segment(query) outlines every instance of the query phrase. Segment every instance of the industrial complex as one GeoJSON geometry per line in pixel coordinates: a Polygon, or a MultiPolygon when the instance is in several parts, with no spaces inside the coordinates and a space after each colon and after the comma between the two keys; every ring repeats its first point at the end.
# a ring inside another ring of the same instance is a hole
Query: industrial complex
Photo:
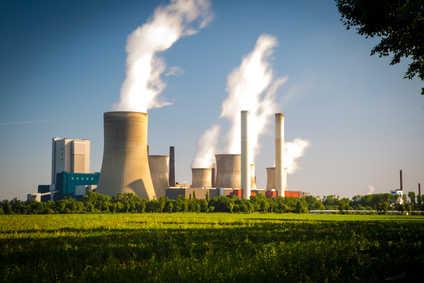
{"type": "Polygon", "coordinates": [[[74,198],[80,198],[89,190],[94,190],[99,193],[115,197],[118,193],[132,193],[142,198],[151,200],[163,197],[175,199],[180,195],[188,196],[194,194],[199,198],[221,196],[250,198],[255,195],[262,194],[268,197],[286,196],[295,197],[301,197],[308,193],[287,190],[287,168],[284,168],[284,113],[275,113],[275,167],[266,168],[267,176],[266,188],[257,188],[255,174],[256,166],[249,163],[249,111],[241,111],[241,154],[215,154],[216,161],[214,168],[192,168],[192,185],[179,185],[175,181],[175,149],[171,145],[169,156],[161,155],[149,155],[147,142],[148,114],[140,112],[115,111],[104,113],[104,148],[101,172],[90,173],[90,141],[84,139],[52,138],[52,169],[50,185],[39,185],[37,193],[28,194],[28,197],[39,201],[52,200],[57,200],[67,196],[74,198]]]}

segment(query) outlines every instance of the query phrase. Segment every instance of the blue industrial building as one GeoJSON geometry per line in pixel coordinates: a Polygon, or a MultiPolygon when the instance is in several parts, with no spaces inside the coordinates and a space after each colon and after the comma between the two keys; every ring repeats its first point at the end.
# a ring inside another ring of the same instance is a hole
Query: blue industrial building
{"type": "Polygon", "coordinates": [[[75,198],[79,198],[86,194],[87,190],[91,190],[97,187],[98,182],[100,174],[99,172],[93,173],[68,173],[67,171],[63,171],[56,174],[56,183],[54,186],[50,185],[38,185],[38,193],[41,194],[41,201],[54,200],[60,200],[66,196],[70,196],[75,199],[75,198]]]}

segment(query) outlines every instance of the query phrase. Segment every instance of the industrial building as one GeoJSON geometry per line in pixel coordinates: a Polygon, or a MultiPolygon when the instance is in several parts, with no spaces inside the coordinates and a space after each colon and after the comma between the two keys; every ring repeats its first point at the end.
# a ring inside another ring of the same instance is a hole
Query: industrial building
{"type": "Polygon", "coordinates": [[[90,140],[84,139],[71,139],[67,138],[61,139],[55,136],[52,140],[52,160],[51,181],[51,185],[39,185],[37,193],[32,193],[27,195],[27,199],[34,199],[38,201],[57,200],[69,195],[75,198],[77,198],[85,194],[88,189],[92,190],[96,188],[99,178],[100,173],[90,173],[90,140]]]}
{"type": "Polygon", "coordinates": [[[56,184],[56,179],[57,173],[60,173],[64,171],[71,173],[90,173],[90,140],[82,139],[69,139],[67,138],[61,139],[58,137],[54,137],[52,141],[52,163],[51,184],[56,184]]]}

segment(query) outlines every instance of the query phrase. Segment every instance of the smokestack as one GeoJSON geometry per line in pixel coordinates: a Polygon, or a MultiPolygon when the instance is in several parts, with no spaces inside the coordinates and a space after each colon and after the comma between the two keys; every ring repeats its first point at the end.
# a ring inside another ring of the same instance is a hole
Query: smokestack
{"type": "Polygon", "coordinates": [[[400,170],[400,189],[402,192],[403,195],[403,181],[402,170],[400,170]]]}
{"type": "Polygon", "coordinates": [[[211,188],[212,186],[211,182],[212,178],[211,176],[212,174],[212,169],[210,168],[192,168],[192,187],[195,188],[211,188]]]}
{"type": "Polygon", "coordinates": [[[99,193],[114,196],[118,193],[133,193],[142,198],[151,200],[155,197],[155,193],[150,173],[147,151],[147,140],[148,114],[140,112],[106,112],[104,115],[104,152],[101,173],[99,179],[97,191],[99,193]]]}
{"type": "Polygon", "coordinates": [[[267,174],[267,181],[266,190],[271,190],[275,189],[275,167],[268,167],[270,168],[266,168],[267,174]]]}
{"type": "Polygon", "coordinates": [[[229,188],[240,189],[241,185],[241,154],[216,154],[216,167],[217,165],[216,172],[216,188],[229,188]]]}
{"type": "Polygon", "coordinates": [[[241,111],[241,189],[243,189],[243,197],[246,199],[250,199],[251,184],[250,173],[251,170],[249,162],[249,125],[248,123],[249,111],[241,111]]]}
{"type": "Polygon", "coordinates": [[[211,187],[214,188],[215,186],[215,179],[216,181],[215,177],[216,175],[215,170],[216,172],[215,167],[215,163],[212,168],[211,175],[211,187]]]}
{"type": "Polygon", "coordinates": [[[250,167],[250,171],[251,187],[250,185],[251,189],[251,190],[255,190],[257,189],[256,180],[256,176],[255,172],[256,166],[255,164],[251,164],[250,167]]]}
{"type": "Polygon", "coordinates": [[[157,200],[161,197],[166,197],[166,191],[169,187],[168,168],[169,156],[159,155],[149,155],[148,159],[151,176],[153,185],[157,200]]]}
{"type": "Polygon", "coordinates": [[[284,175],[284,169],[283,165],[284,157],[284,113],[276,113],[275,116],[275,188],[278,192],[278,196],[285,196],[284,189],[285,180],[284,175]]]}
{"type": "Polygon", "coordinates": [[[421,196],[421,190],[420,183],[418,183],[418,195],[421,196]]]}
{"type": "Polygon", "coordinates": [[[171,146],[170,149],[170,154],[169,171],[169,183],[170,187],[175,187],[175,157],[174,146],[171,146]]]}

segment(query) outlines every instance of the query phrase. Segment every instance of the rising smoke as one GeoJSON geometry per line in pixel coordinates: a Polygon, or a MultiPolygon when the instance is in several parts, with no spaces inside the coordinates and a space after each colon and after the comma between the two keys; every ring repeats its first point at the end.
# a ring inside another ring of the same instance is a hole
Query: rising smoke
{"type": "Polygon", "coordinates": [[[306,148],[308,147],[310,143],[308,140],[304,140],[300,138],[296,138],[291,142],[285,142],[284,151],[284,168],[288,168],[288,174],[292,174],[299,170],[300,168],[297,162],[298,158],[303,156],[306,148]]]}
{"type": "Polygon", "coordinates": [[[148,109],[160,107],[171,104],[158,98],[158,96],[166,86],[159,76],[165,71],[166,66],[163,60],[157,56],[158,52],[164,51],[172,46],[179,38],[197,33],[197,29],[193,28],[190,24],[197,20],[199,29],[205,27],[212,17],[210,10],[210,4],[208,0],[171,0],[170,4],[166,6],[161,6],[156,9],[152,18],[146,23],[136,29],[128,36],[126,48],[127,55],[126,66],[126,78],[122,85],[120,95],[120,101],[112,106],[112,111],[128,111],[147,112],[148,109]]]}
{"type": "MultiPolygon", "coordinates": [[[[278,110],[278,106],[275,101],[275,94],[277,90],[287,79],[287,77],[274,79],[273,71],[268,61],[278,43],[276,38],[272,36],[263,34],[257,40],[254,50],[243,59],[241,65],[230,73],[227,78],[227,88],[228,96],[222,104],[222,112],[220,117],[224,117],[228,119],[230,123],[230,127],[226,134],[226,139],[227,143],[223,151],[226,153],[236,154],[240,154],[241,148],[241,117],[240,112],[243,110],[250,110],[249,121],[249,162],[254,165],[254,157],[259,151],[260,147],[259,140],[260,136],[268,130],[267,126],[270,124],[274,115],[278,110]]],[[[197,143],[198,150],[192,163],[192,168],[207,168],[212,166],[214,162],[214,155],[216,152],[219,130],[215,124],[211,129],[207,130],[199,139],[197,143]]],[[[284,167],[288,169],[288,173],[292,174],[300,168],[296,160],[303,155],[305,150],[309,145],[309,141],[298,138],[293,141],[285,143],[285,158],[284,167]]]]}
{"type": "Polygon", "coordinates": [[[227,85],[226,89],[229,95],[223,103],[221,117],[227,118],[231,124],[226,136],[227,145],[225,149],[225,153],[240,153],[241,149],[241,120],[240,111],[245,110],[250,110],[249,121],[249,152],[250,164],[254,164],[254,156],[259,152],[259,138],[267,129],[266,125],[269,125],[274,114],[278,110],[278,106],[275,102],[275,95],[277,88],[287,80],[283,78],[274,79],[273,75],[273,71],[268,61],[278,43],[276,37],[263,34],[257,40],[254,50],[243,59],[241,65],[230,73],[227,78],[227,85]]]}
{"type": "Polygon", "coordinates": [[[215,156],[216,152],[215,152],[217,144],[220,128],[218,125],[214,125],[209,129],[198,139],[197,143],[197,147],[198,151],[195,155],[190,168],[211,168],[215,161],[215,156]]]}

